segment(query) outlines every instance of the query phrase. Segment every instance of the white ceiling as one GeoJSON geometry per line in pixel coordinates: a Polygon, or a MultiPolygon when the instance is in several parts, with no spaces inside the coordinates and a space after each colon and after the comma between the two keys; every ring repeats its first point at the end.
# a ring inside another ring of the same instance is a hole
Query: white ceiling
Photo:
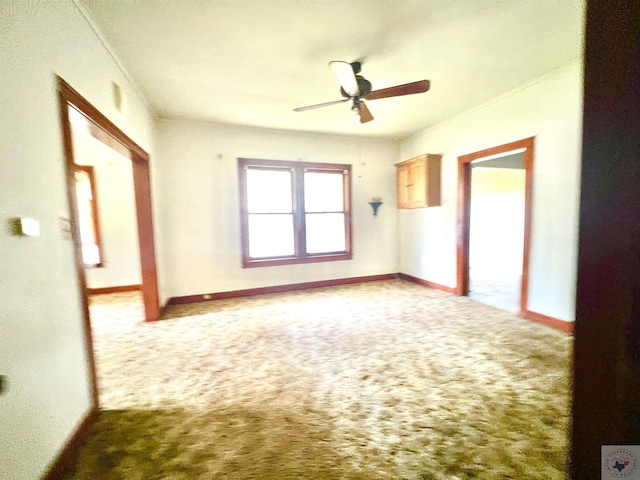
{"type": "Polygon", "coordinates": [[[405,137],[544,75],[581,57],[584,3],[580,0],[210,0],[206,1],[76,0],[97,26],[159,118],[185,118],[269,128],[396,138],[405,137]],[[303,112],[292,112],[295,107],[340,99],[339,85],[327,62],[332,60],[363,61],[362,75],[372,82],[373,90],[424,79],[431,80],[431,90],[423,94],[367,101],[375,120],[363,125],[353,120],[349,103],[303,112]]]}

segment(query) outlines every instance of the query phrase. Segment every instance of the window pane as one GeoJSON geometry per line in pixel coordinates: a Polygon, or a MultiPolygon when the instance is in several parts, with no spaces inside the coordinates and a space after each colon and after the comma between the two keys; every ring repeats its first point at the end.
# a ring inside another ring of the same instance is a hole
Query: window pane
{"type": "Polygon", "coordinates": [[[293,256],[295,252],[294,239],[293,214],[249,214],[248,219],[249,241],[249,256],[252,258],[257,258],[281,256],[293,256]]]}
{"type": "Polygon", "coordinates": [[[82,243],[82,253],[83,263],[87,266],[94,266],[100,264],[100,257],[99,248],[97,244],[92,244],[82,243]]]}
{"type": "Polygon", "coordinates": [[[346,251],[345,226],[345,218],[344,214],[338,213],[331,213],[327,214],[306,214],[306,247],[307,253],[311,254],[335,252],[341,252],[346,251]]]}
{"type": "Polygon", "coordinates": [[[304,177],[305,203],[305,212],[340,212],[344,210],[343,173],[327,173],[305,172],[304,177]]]}
{"type": "Polygon", "coordinates": [[[79,227],[82,246],[82,255],[84,266],[94,266],[101,263],[99,246],[97,242],[97,226],[94,221],[95,215],[94,193],[92,189],[91,176],[86,170],[81,170],[77,169],[75,172],[75,181],[77,205],[79,227]]]}
{"type": "Polygon", "coordinates": [[[289,170],[273,170],[255,169],[249,168],[246,173],[247,189],[247,208],[249,213],[288,213],[292,212],[292,202],[291,179],[292,172],[289,170]]]}
{"type": "Polygon", "coordinates": [[[92,192],[90,176],[88,172],[83,170],[75,170],[76,194],[77,198],[85,200],[93,200],[93,192],[92,192]]]}

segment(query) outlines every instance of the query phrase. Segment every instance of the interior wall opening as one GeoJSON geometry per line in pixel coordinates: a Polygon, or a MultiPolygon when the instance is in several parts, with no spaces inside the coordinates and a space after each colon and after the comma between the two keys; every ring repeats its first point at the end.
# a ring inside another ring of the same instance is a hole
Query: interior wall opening
{"type": "Polygon", "coordinates": [[[76,199],[83,261],[85,269],[88,294],[95,294],[140,289],[141,281],[140,255],[132,164],[130,159],[101,141],[92,133],[97,127],[73,107],[69,106],[69,116],[71,127],[74,163],[77,167],[75,174],[76,199]]]}
{"type": "Polygon", "coordinates": [[[526,176],[522,151],[506,154],[497,158],[481,158],[471,162],[471,184],[469,246],[469,297],[475,300],[510,312],[519,313],[521,292],[524,243],[525,209],[525,184],[526,176]]]}
{"type": "MultiPolygon", "coordinates": [[[[93,137],[103,143],[106,149],[113,149],[128,161],[127,165],[131,165],[138,246],[138,260],[139,270],[133,273],[139,280],[139,296],[142,300],[141,309],[141,320],[154,321],[160,319],[160,313],[152,217],[149,166],[149,155],[82,96],[61,78],[57,76],[57,86],[59,105],[59,115],[66,170],[66,178],[69,208],[69,218],[74,246],[81,307],[83,314],[84,343],[91,380],[92,404],[93,409],[97,409],[100,403],[99,399],[95,352],[90,314],[87,267],[84,263],[92,263],[94,267],[105,263],[106,254],[100,255],[99,250],[102,242],[97,233],[99,229],[92,225],[93,234],[90,239],[88,251],[98,252],[98,256],[85,255],[82,242],[79,206],[76,189],[76,175],[80,168],[78,163],[92,163],[92,159],[80,159],[77,164],[74,158],[79,148],[74,148],[74,137],[72,120],[76,115],[80,115],[73,120],[85,122],[82,128],[87,129],[93,137]]],[[[99,215],[95,215],[98,207],[94,204],[90,210],[96,224],[99,220],[99,215]]],[[[95,177],[95,166],[85,165],[84,170],[92,172],[88,177],[95,177]]],[[[117,164],[119,160],[115,156],[110,159],[117,164]]],[[[87,156],[94,158],[93,153],[87,156]]]]}
{"type": "MultiPolygon", "coordinates": [[[[514,311],[528,318],[535,314],[527,309],[529,277],[529,266],[533,189],[534,136],[458,157],[458,202],[457,279],[455,294],[462,296],[470,296],[470,272],[474,271],[475,294],[480,296],[482,280],[478,273],[483,271],[500,270],[514,277],[505,288],[512,291],[517,282],[518,272],[521,276],[518,305],[514,307],[512,293],[510,302],[498,307],[514,311]],[[476,198],[472,202],[472,183],[476,176],[476,198]],[[474,242],[472,247],[472,212],[474,205],[476,215],[473,220],[474,242]],[[518,228],[508,229],[510,223],[517,224],[518,228]],[[509,177],[520,178],[516,181],[505,181],[509,177]],[[523,169],[523,173],[508,173],[509,170],[517,171],[523,169]]],[[[498,280],[489,278],[486,285],[490,291],[498,291],[497,286],[490,287],[490,282],[498,280]]]]}

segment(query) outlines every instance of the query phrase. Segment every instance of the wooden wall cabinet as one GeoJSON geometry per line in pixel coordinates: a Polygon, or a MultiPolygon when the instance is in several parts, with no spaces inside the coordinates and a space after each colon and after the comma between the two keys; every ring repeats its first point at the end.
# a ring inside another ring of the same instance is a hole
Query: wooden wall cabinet
{"type": "Polygon", "coordinates": [[[400,163],[396,164],[397,203],[397,207],[401,209],[418,208],[441,205],[441,155],[429,154],[425,154],[400,163]]]}

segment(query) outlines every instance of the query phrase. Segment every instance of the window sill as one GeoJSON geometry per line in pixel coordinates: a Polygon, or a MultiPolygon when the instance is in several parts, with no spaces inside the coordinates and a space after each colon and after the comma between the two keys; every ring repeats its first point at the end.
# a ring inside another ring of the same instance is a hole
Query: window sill
{"type": "Polygon", "coordinates": [[[298,257],[274,258],[266,259],[243,259],[243,268],[252,268],[273,266],[299,264],[313,263],[334,261],[351,260],[352,258],[352,253],[342,253],[338,254],[333,254],[304,257],[298,257]]]}

